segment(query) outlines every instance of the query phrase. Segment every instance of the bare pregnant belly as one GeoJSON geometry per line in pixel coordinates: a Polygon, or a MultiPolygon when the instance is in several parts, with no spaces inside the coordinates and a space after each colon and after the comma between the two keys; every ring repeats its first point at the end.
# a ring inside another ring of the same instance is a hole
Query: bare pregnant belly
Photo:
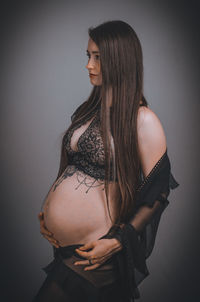
{"type": "MultiPolygon", "coordinates": [[[[44,204],[44,218],[47,229],[51,231],[59,242],[61,246],[76,244],[84,244],[89,241],[98,239],[108,231],[112,224],[108,212],[103,181],[98,181],[83,172],[78,170],[73,166],[68,166],[62,175],[52,187],[44,204]]],[[[113,217],[114,209],[114,204],[111,200],[110,207],[111,217],[113,217]]]]}

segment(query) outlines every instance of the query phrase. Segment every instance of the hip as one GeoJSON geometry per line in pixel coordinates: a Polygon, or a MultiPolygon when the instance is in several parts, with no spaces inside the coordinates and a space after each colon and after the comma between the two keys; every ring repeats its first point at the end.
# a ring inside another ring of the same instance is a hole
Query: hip
{"type": "Polygon", "coordinates": [[[70,246],[62,247],[56,250],[53,261],[43,268],[47,275],[46,280],[35,298],[34,302],[38,301],[51,301],[49,299],[55,296],[54,301],[62,302],[67,301],[74,302],[79,301],[108,302],[112,301],[119,302],[125,301],[122,299],[123,295],[120,290],[120,281],[118,273],[116,269],[115,258],[112,257],[99,267],[93,270],[84,271],[84,267],[76,266],[72,265],[74,261],[82,259],[82,257],[75,252],[75,248],[81,245],[72,245],[70,246]],[[63,298],[59,300],[56,294],[63,298]]]}

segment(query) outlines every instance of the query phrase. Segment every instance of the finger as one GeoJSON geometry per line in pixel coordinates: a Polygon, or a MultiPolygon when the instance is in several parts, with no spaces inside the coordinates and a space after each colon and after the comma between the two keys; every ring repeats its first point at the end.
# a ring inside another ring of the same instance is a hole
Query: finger
{"type": "Polygon", "coordinates": [[[79,248],[81,250],[85,250],[90,249],[94,247],[94,242],[89,242],[91,243],[88,243],[84,245],[79,248]]]}
{"type": "Polygon", "coordinates": [[[38,215],[38,217],[40,217],[44,214],[43,213],[41,210],[38,215]]]}
{"type": "Polygon", "coordinates": [[[45,227],[45,222],[44,218],[40,218],[40,225],[44,227],[45,227]]]}
{"type": "Polygon", "coordinates": [[[53,236],[53,233],[49,231],[46,227],[44,220],[40,220],[40,231],[45,233],[49,235],[49,236],[53,236]]]}
{"type": "Polygon", "coordinates": [[[76,252],[83,257],[88,258],[93,256],[93,252],[92,251],[90,252],[81,251],[77,249],[75,249],[76,252]]]}
{"type": "MultiPolygon", "coordinates": [[[[53,234],[47,230],[44,219],[44,216],[41,217],[41,215],[39,216],[40,218],[39,217],[40,223],[40,227],[45,229],[46,230],[51,234],[53,234]]],[[[42,213],[42,212],[41,211],[41,213],[42,213]]]]}
{"type": "Polygon", "coordinates": [[[40,231],[42,234],[45,234],[51,237],[53,236],[53,233],[47,230],[46,228],[42,227],[41,226],[40,231]]]}
{"type": "Polygon", "coordinates": [[[46,228],[45,224],[45,220],[43,219],[41,220],[40,221],[40,225],[45,228],[46,228]]]}
{"type": "Polygon", "coordinates": [[[44,213],[42,212],[41,211],[38,215],[39,220],[42,220],[44,217],[44,213]]]}
{"type": "Polygon", "coordinates": [[[53,246],[57,248],[59,248],[59,245],[57,244],[52,243],[53,246]]]}
{"type": "Polygon", "coordinates": [[[52,241],[52,238],[51,238],[47,235],[43,233],[43,235],[42,233],[43,237],[49,241],[52,241]]]}
{"type": "Polygon", "coordinates": [[[96,264],[88,266],[84,268],[84,271],[91,270],[92,270],[100,266],[100,264],[96,263],[96,264]]]}
{"type": "Polygon", "coordinates": [[[51,237],[53,237],[53,233],[51,232],[46,228],[42,226],[40,228],[40,232],[45,234],[51,237]]]}
{"type": "Polygon", "coordinates": [[[74,265],[88,265],[88,260],[84,260],[82,261],[78,261],[74,262],[74,265]]]}
{"type": "Polygon", "coordinates": [[[47,235],[43,235],[45,239],[47,239],[50,243],[55,244],[59,244],[59,241],[55,240],[57,239],[49,238],[47,235]]]}
{"type": "Polygon", "coordinates": [[[89,259],[92,259],[93,264],[99,263],[97,264],[101,265],[106,262],[106,261],[112,257],[112,253],[108,253],[110,254],[106,254],[100,257],[95,257],[97,258],[94,257],[89,259]]]}
{"type": "Polygon", "coordinates": [[[59,245],[59,242],[56,240],[49,240],[50,243],[53,244],[59,245]]]}
{"type": "Polygon", "coordinates": [[[56,247],[57,248],[59,248],[60,247],[58,243],[55,243],[48,240],[50,244],[56,247]]]}
{"type": "Polygon", "coordinates": [[[53,233],[47,229],[46,225],[44,224],[46,223],[41,223],[40,227],[41,231],[43,231],[49,235],[49,236],[53,236],[53,233]]]}

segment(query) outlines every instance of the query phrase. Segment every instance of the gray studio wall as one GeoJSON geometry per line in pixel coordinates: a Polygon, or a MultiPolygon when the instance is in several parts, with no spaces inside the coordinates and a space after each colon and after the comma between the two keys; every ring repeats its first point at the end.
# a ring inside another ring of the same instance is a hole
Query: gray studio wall
{"type": "Polygon", "coordinates": [[[140,286],[141,302],[147,302],[198,301],[197,290],[194,280],[197,252],[194,235],[198,226],[198,204],[197,191],[198,172],[197,168],[198,140],[198,123],[199,105],[197,57],[199,51],[197,41],[198,33],[196,29],[197,12],[195,2],[185,6],[176,1],[138,1],[73,1],[7,2],[3,12],[3,51],[1,57],[1,176],[1,195],[2,213],[1,218],[2,252],[1,277],[1,301],[31,301],[45,278],[45,274],[41,269],[51,261],[53,255],[51,244],[40,235],[38,216],[43,199],[58,172],[61,138],[63,133],[70,124],[70,117],[73,112],[88,96],[92,88],[86,67],[87,59],[85,53],[88,40],[87,30],[89,26],[95,26],[104,21],[118,19],[128,22],[136,31],[143,47],[144,63],[144,93],[151,107],[161,120],[167,136],[168,152],[171,161],[173,173],[180,185],[169,197],[170,204],[163,215],[154,251],[147,263],[151,274],[140,286]]]}

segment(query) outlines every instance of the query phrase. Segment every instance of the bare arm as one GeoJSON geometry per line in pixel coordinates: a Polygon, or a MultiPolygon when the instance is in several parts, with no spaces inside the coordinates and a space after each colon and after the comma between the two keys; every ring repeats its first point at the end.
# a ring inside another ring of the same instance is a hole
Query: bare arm
{"type": "MultiPolygon", "coordinates": [[[[138,138],[140,158],[142,169],[143,174],[145,178],[147,177],[155,165],[163,155],[167,148],[166,143],[166,139],[164,131],[161,123],[159,119],[154,112],[149,109],[145,107],[140,107],[138,115],[138,125],[137,123],[138,131],[138,138]]],[[[137,232],[141,232],[144,228],[151,220],[154,214],[160,209],[161,205],[160,200],[156,200],[152,208],[147,205],[142,205],[134,216],[129,222],[133,226],[137,232]]],[[[121,244],[116,238],[113,238],[113,247],[117,247],[119,250],[123,248],[121,244]]],[[[166,197],[165,192],[163,192],[161,196],[166,197]]]]}

